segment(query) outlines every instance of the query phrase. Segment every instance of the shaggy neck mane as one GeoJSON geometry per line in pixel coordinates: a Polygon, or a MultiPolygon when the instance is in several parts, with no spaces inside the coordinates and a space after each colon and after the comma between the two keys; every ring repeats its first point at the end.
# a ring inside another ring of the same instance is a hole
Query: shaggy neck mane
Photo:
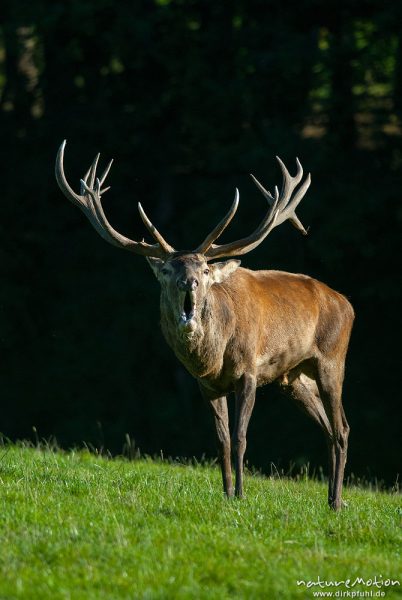
{"type": "Polygon", "coordinates": [[[167,296],[162,292],[161,297],[161,322],[162,330],[166,340],[182,363],[193,376],[200,377],[215,372],[219,372],[222,362],[222,341],[229,338],[233,329],[233,312],[232,301],[224,284],[215,284],[210,289],[204,301],[203,305],[198,307],[196,317],[197,329],[189,335],[184,334],[178,329],[177,318],[169,304],[167,296]]]}

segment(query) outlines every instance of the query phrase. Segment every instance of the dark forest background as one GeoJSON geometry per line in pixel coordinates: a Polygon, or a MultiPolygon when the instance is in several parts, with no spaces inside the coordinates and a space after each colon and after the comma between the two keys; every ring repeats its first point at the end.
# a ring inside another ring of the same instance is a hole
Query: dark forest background
{"type": "MultiPolygon", "coordinates": [[[[348,473],[394,483],[400,464],[401,279],[399,246],[402,213],[402,2],[304,0],[293,4],[270,1],[154,0],[116,3],[111,0],[34,0],[4,3],[0,26],[1,241],[1,393],[0,430],[11,439],[24,438],[55,436],[63,447],[86,443],[121,453],[127,433],[144,453],[192,457],[215,456],[212,424],[196,385],[164,342],[159,326],[159,288],[144,259],[105,244],[78,210],[63,197],[54,180],[54,160],[59,143],[67,137],[65,169],[75,190],[97,151],[116,159],[109,180],[113,188],[104,198],[105,211],[116,229],[138,240],[146,233],[136,210],[138,200],[171,244],[181,249],[196,246],[229,208],[237,185],[240,193],[240,209],[223,242],[251,233],[265,212],[265,202],[247,175],[252,171],[270,190],[282,180],[274,156],[279,153],[293,173],[297,155],[313,181],[298,213],[310,236],[304,237],[287,223],[277,229],[258,249],[243,258],[244,267],[274,268],[310,274],[347,295],[357,314],[347,365],[343,402],[351,427],[348,473]]],[[[269,472],[271,462],[283,470],[309,462],[313,469],[326,464],[325,438],[274,385],[260,389],[249,431],[248,463],[269,472]]]]}

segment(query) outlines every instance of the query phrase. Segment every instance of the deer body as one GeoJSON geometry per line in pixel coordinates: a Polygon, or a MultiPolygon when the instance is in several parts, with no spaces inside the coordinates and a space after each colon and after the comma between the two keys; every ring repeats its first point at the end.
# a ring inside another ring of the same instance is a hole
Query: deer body
{"type": "Polygon", "coordinates": [[[297,175],[292,178],[283,163],[278,159],[285,180],[280,194],[276,187],[274,197],[254,178],[255,183],[268,201],[269,210],[255,232],[242,240],[222,245],[214,244],[235,214],[238,204],[238,192],[228,213],[195,251],[178,253],[164,239],[139,206],[141,218],[157,243],[153,245],[131,240],[114,230],[106,218],[101,203],[102,187],[111,163],[100,179],[96,179],[97,157],[81,183],[81,195],[74,193],[65,179],[63,165],[65,141],[60,148],[56,163],[56,177],[63,192],[69,200],[81,208],[100,235],[111,243],[146,257],[161,286],[161,324],[164,337],[178,358],[198,382],[201,392],[211,409],[214,418],[222,473],[224,491],[229,496],[243,496],[243,463],[248,425],[254,405],[257,387],[276,381],[288,388],[299,407],[322,428],[327,441],[329,461],[328,503],[336,510],[342,506],[341,494],[349,430],[341,398],[346,353],[354,316],[352,307],[345,297],[311,277],[276,271],[254,271],[240,267],[239,259],[210,264],[211,259],[243,255],[263,241],[274,227],[288,219],[299,230],[306,233],[294,211],[310,185],[310,176],[295,190],[304,175],[299,161],[297,175]],[[235,422],[231,439],[229,429],[227,397],[232,391],[235,396],[235,422]],[[231,458],[233,452],[236,470],[235,491],[232,483],[231,458]]]}
{"type": "Polygon", "coordinates": [[[331,298],[331,304],[338,312],[336,327],[343,321],[351,324],[353,317],[353,309],[345,297],[318,281],[307,276],[275,271],[256,271],[240,268],[221,284],[212,286],[200,315],[198,329],[185,337],[179,332],[163,293],[161,297],[161,326],[166,341],[186,368],[212,396],[218,397],[223,393],[233,392],[236,381],[245,374],[254,374],[258,387],[280,379],[282,383],[286,383],[294,370],[305,360],[313,363],[339,343],[347,346],[348,336],[345,340],[339,339],[333,329],[333,311],[330,320],[324,306],[331,298]]]}

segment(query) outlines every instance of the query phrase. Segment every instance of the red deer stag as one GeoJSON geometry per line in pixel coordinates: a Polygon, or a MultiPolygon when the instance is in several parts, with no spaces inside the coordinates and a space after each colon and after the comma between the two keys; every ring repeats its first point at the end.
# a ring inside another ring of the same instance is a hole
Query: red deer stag
{"type": "Polygon", "coordinates": [[[231,443],[228,420],[227,395],[235,392],[235,424],[232,439],[232,447],[236,465],[235,494],[241,497],[243,493],[243,459],[246,447],[246,432],[255,401],[256,388],[276,380],[289,389],[295,401],[324,430],[329,452],[329,505],[336,510],[342,506],[341,496],[349,429],[341,399],[345,359],[354,315],[352,307],[345,297],[318,281],[305,275],[270,270],[254,271],[240,267],[240,260],[210,263],[214,259],[244,255],[257,247],[275,227],[288,220],[305,235],[306,231],[294,212],[310,185],[310,174],[296,190],[303,177],[302,166],[297,159],[297,173],[293,178],[278,157],[283,176],[283,188],[272,195],[253,177],[254,182],[268,201],[268,211],[254,233],[238,241],[221,245],[214,243],[234,217],[239,201],[238,190],[228,213],[194,251],[177,251],[169,245],[148,218],[139,203],[138,209],[144,224],[156,242],[134,241],[118,233],[107,220],[101,202],[101,196],[108,189],[103,187],[111,162],[100,178],[95,177],[99,154],[82,180],[80,194],[75,193],[66,180],[63,165],[65,141],[58,151],[56,163],[56,179],[64,195],[82,210],[98,233],[107,241],[114,245],[146,257],[161,286],[161,325],[164,336],[178,358],[198,382],[202,394],[211,407],[215,422],[224,489],[228,497],[233,495],[231,464],[231,443]]]}

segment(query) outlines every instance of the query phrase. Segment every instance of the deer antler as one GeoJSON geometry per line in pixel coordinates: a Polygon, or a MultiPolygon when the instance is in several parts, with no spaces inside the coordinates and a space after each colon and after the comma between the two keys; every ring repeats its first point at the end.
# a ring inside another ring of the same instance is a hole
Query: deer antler
{"type": "MultiPolygon", "coordinates": [[[[284,179],[281,194],[285,204],[287,203],[295,188],[301,180],[303,176],[303,170],[298,158],[296,158],[297,172],[293,178],[288,171],[282,160],[278,157],[276,157],[281,168],[284,179]]],[[[307,232],[300,221],[294,213],[295,209],[307,190],[311,182],[311,177],[309,173],[304,184],[306,187],[299,198],[297,195],[292,202],[292,206],[288,205],[286,208],[286,216],[280,220],[282,221],[276,223],[278,225],[287,219],[306,236],[307,232]],[[289,214],[293,211],[293,214],[289,214]]],[[[266,198],[271,206],[275,200],[271,193],[265,189],[257,179],[251,174],[253,181],[266,198]]],[[[303,186],[302,186],[297,194],[299,194],[303,186]]]]}
{"type": "Polygon", "coordinates": [[[222,233],[227,226],[228,226],[237,210],[239,202],[239,192],[236,187],[235,199],[229,211],[225,216],[205,239],[202,243],[195,251],[196,253],[206,254],[207,252],[213,244],[213,243],[222,233]]]}
{"type": "Polygon", "coordinates": [[[105,216],[101,202],[101,197],[110,187],[102,188],[113,161],[111,160],[100,178],[96,178],[96,171],[99,158],[99,153],[95,158],[91,166],[81,181],[80,195],[76,194],[69,185],[65,176],[63,163],[66,140],[64,140],[59,149],[56,160],[55,172],[57,181],[61,190],[68,199],[82,210],[92,225],[103,239],[116,246],[144,256],[156,257],[166,259],[175,249],[169,245],[147,217],[140,203],[137,205],[140,215],[144,223],[158,244],[151,245],[143,241],[137,242],[122,235],[112,227],[105,216]]]}
{"type": "MultiPolygon", "coordinates": [[[[303,176],[303,169],[298,159],[296,159],[297,167],[297,171],[296,176],[292,177],[279,157],[276,157],[282,170],[283,178],[283,185],[280,195],[276,186],[274,196],[263,187],[253,175],[251,176],[256,185],[267,199],[270,207],[261,223],[253,233],[247,237],[237,241],[222,245],[210,244],[209,248],[205,251],[205,255],[208,260],[222,257],[239,256],[248,253],[260,244],[274,228],[289,219],[295,227],[299,229],[303,234],[308,234],[294,212],[305,194],[311,182],[311,177],[309,173],[305,180],[292,199],[292,195],[295,189],[300,182],[303,176]]],[[[218,230],[218,226],[212,233],[218,230]]],[[[217,235],[212,239],[217,239],[217,235]]],[[[208,237],[212,237],[211,233],[208,237]]]]}

